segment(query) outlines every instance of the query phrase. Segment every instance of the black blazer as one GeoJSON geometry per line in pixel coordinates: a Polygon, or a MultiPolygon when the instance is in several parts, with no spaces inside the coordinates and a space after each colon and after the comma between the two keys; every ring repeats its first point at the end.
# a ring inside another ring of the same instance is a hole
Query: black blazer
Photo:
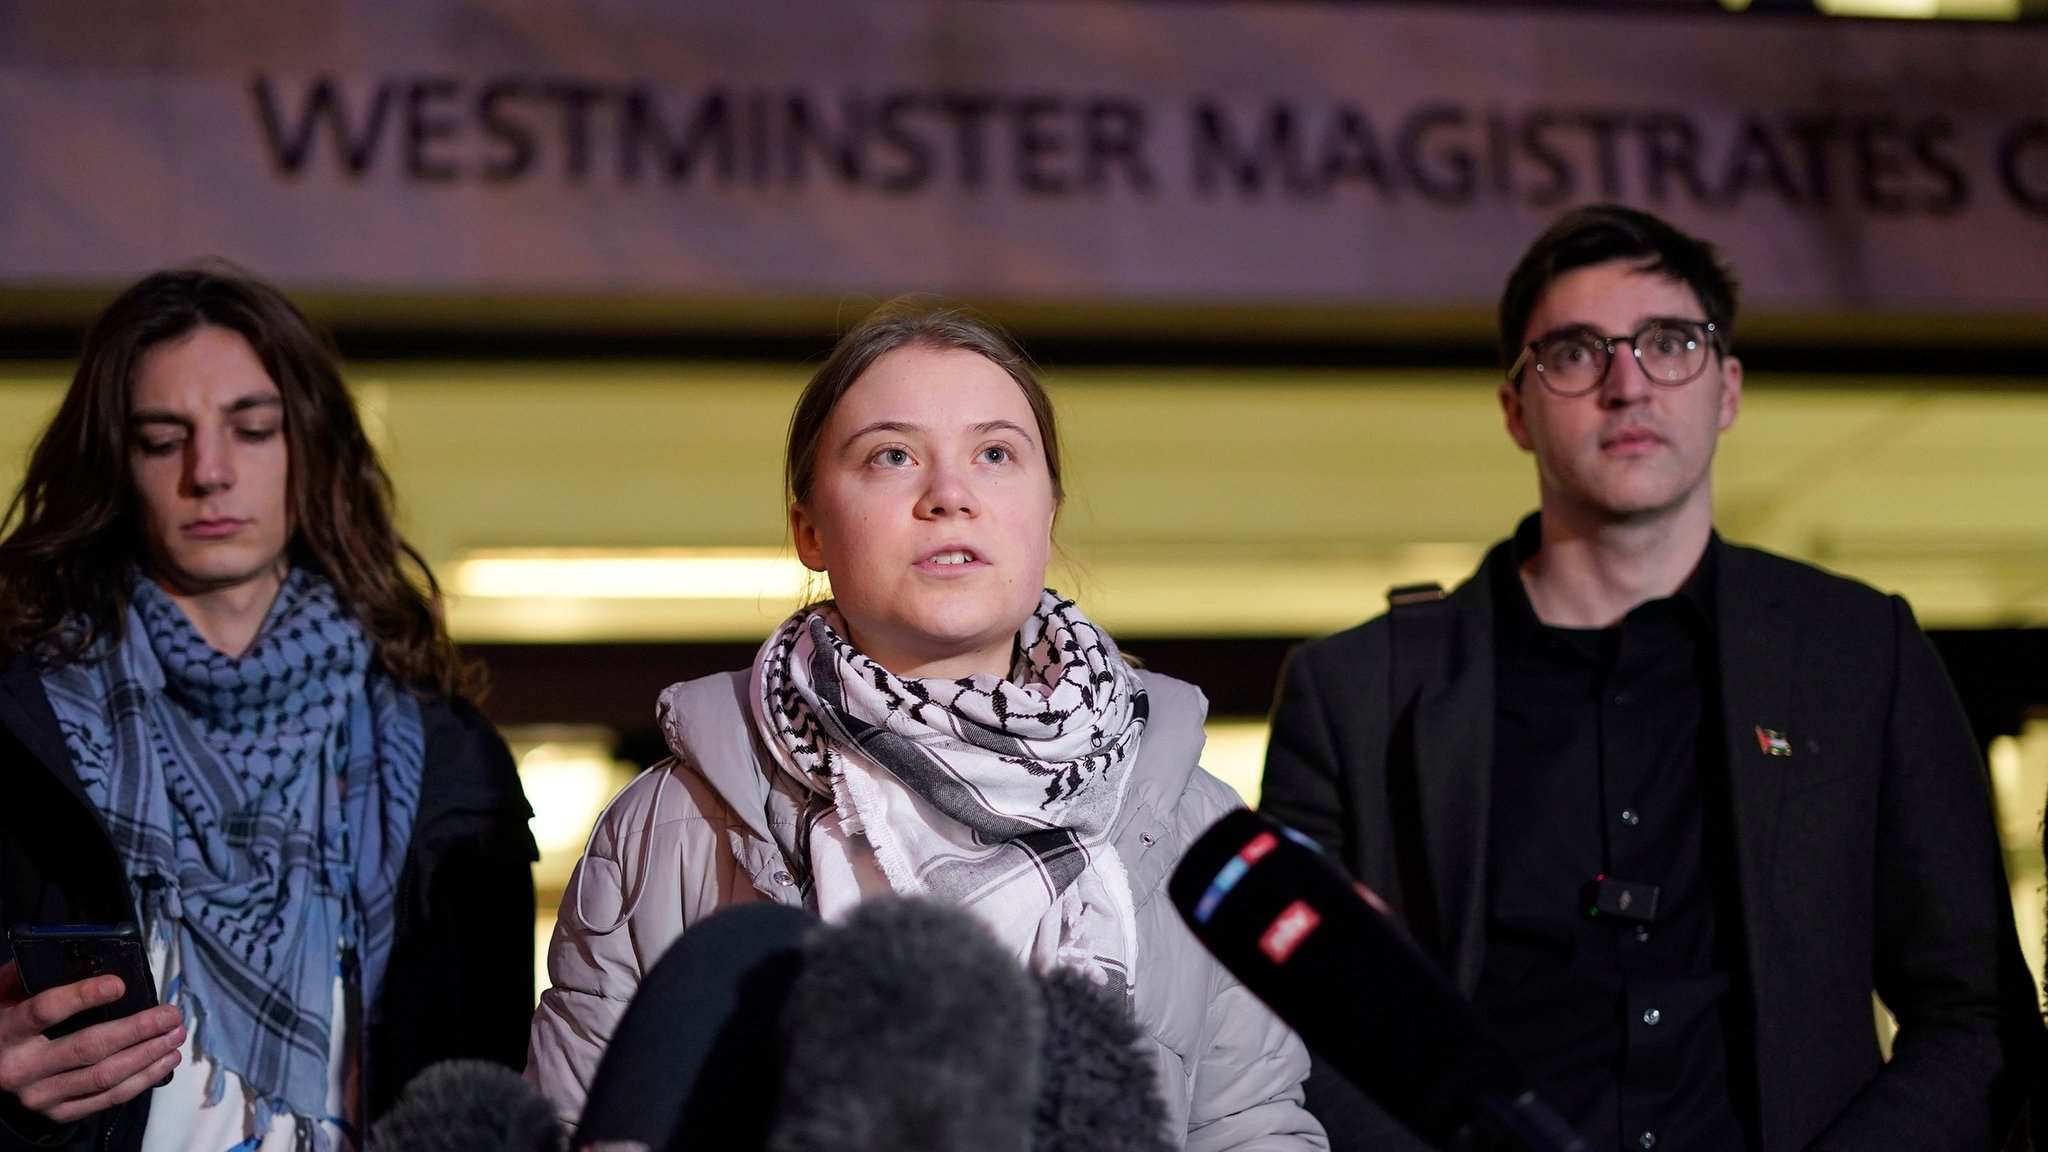
{"type": "MultiPolygon", "coordinates": [[[[369,1012],[366,1051],[368,1120],[383,1114],[412,1075],[436,1060],[471,1056],[523,1069],[533,1001],[534,844],[526,824],[531,815],[509,753],[486,719],[465,701],[422,701],[426,755],[419,810],[407,850],[397,930],[381,996],[369,1012]]],[[[39,676],[29,660],[0,666],[0,923],[114,923],[133,919],[133,899],[113,845],[81,785],[39,676]]],[[[22,1149],[132,1150],[140,1147],[150,1094],[68,1126],[54,1127],[0,1091],[0,1152],[22,1149]]],[[[12,955],[0,937],[0,963],[12,955]]]]}
{"type": "MultiPolygon", "coordinates": [[[[2039,1007],[2014,934],[2006,879],[1978,748],[1938,657],[1901,599],[1765,552],[1723,544],[1716,536],[1718,662],[1747,983],[1750,987],[1761,1150],[1986,1150],[2007,1137],[2040,1071],[2044,1038],[2039,1007]],[[1873,1025],[1873,988],[1900,1022],[1890,1062],[1883,1061],[1873,1025]],[[1768,755],[1757,729],[1784,734],[1792,755],[1768,755]]],[[[1423,689],[1414,706],[1412,768],[1389,764],[1389,626],[1386,617],[1298,648],[1287,665],[1276,703],[1260,808],[1318,839],[1360,878],[1401,903],[1417,936],[1471,994],[1484,964],[1489,842],[1490,801],[1495,685],[1491,570],[1514,562],[1506,542],[1448,600],[1448,673],[1423,689]]],[[[1384,1117],[1346,1113],[1334,1146],[1423,1147],[1384,1117]]]]}

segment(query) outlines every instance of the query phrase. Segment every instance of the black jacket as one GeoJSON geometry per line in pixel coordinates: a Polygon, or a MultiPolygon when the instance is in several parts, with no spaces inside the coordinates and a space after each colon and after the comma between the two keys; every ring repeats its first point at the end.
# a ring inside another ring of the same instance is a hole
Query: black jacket
{"type": "MultiPolygon", "coordinates": [[[[2008,1134],[2040,1068],[2042,1018],[2013,928],[2008,891],[1978,748],[1937,656],[1902,599],[1767,553],[1716,541],[1718,661],[1740,906],[1762,1152],[1989,1149],[2008,1134]],[[1900,1022],[1890,1062],[1883,1060],[1873,1026],[1872,988],[1900,1022]],[[1784,735],[1792,755],[1769,755],[1756,730],[1784,735]]],[[[1388,618],[1305,645],[1290,658],[1277,699],[1260,807],[1319,840],[1361,879],[1399,902],[1418,938],[1471,994],[1485,959],[1488,821],[1512,816],[1489,812],[1495,698],[1493,568],[1514,562],[1505,542],[1448,600],[1448,669],[1422,689],[1391,758],[1388,618]]],[[[1330,1083],[1320,1068],[1310,1095],[1340,1112],[1333,1147],[1422,1148],[1416,1139],[1330,1083]]]]}
{"type": "MultiPolygon", "coordinates": [[[[530,865],[536,854],[527,823],[530,813],[508,751],[488,722],[468,702],[421,702],[426,751],[419,811],[407,852],[394,942],[381,995],[367,1016],[368,1118],[380,1117],[414,1073],[437,1060],[469,1056],[523,1069],[532,1007],[534,898],[530,865]]],[[[114,847],[81,786],[37,671],[28,660],[16,660],[0,670],[0,924],[117,922],[133,919],[133,900],[114,847]]],[[[150,1094],[59,1129],[0,1092],[0,1152],[18,1149],[93,1149],[105,1152],[140,1148],[150,1094]]],[[[0,963],[10,956],[0,939],[0,963]]]]}

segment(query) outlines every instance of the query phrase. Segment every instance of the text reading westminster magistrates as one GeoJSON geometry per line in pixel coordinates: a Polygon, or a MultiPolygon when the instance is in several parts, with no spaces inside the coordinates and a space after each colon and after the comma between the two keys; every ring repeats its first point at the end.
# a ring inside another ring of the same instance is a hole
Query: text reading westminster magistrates
{"type": "Polygon", "coordinates": [[[388,172],[411,182],[580,183],[767,190],[829,185],[891,197],[1008,188],[1028,197],[1156,196],[1182,186],[1199,195],[1316,200],[1361,196],[1459,206],[1486,202],[1548,207],[1592,196],[1725,210],[1768,199],[1805,210],[1857,209],[1891,215],[1953,215],[1987,194],[2048,219],[2048,112],[1986,126],[1939,111],[1761,110],[1711,117],[1661,108],[1485,107],[1438,101],[1391,109],[1339,102],[1190,100],[1176,109],[1112,94],[919,90],[822,94],[802,88],[707,87],[687,93],[651,84],[501,77],[481,82],[443,75],[395,77],[372,83],[322,76],[290,84],[262,74],[249,85],[253,109],[275,171],[292,178],[326,170],[354,180],[388,172]]]}

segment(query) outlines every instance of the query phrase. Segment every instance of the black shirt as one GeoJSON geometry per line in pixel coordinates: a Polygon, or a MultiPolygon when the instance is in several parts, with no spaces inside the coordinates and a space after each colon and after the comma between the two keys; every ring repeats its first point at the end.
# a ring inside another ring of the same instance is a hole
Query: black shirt
{"type": "Polygon", "coordinates": [[[1516,563],[1497,570],[1496,703],[1486,956],[1475,1000],[1530,1071],[1539,1093],[1580,1127],[1595,1150],[1741,1152],[1754,1125],[1748,1069],[1749,1043],[1728,1033],[1741,1028],[1738,944],[1715,661],[1712,548],[1677,595],[1639,605],[1614,628],[1588,630],[1551,627],[1537,620],[1518,575],[1520,563],[1541,544],[1533,517],[1516,536],[1516,563]],[[1590,913],[1602,877],[1611,896],[1628,884],[1636,914],[1654,885],[1655,918],[1647,923],[1590,913]]]}

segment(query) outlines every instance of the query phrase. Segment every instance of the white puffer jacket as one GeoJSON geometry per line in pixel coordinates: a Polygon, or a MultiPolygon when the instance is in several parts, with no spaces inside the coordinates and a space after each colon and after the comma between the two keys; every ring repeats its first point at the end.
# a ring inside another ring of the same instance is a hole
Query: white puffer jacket
{"type": "MultiPolygon", "coordinates": [[[[565,893],[547,964],[552,986],[542,997],[532,1027],[528,1077],[573,1122],[605,1048],[644,973],[691,923],[724,907],[754,901],[801,902],[783,854],[794,838],[799,799],[756,742],[746,703],[748,675],[740,671],[677,684],[663,694],[673,756],[629,784],[602,817],[565,893]]],[[[1321,1126],[1302,1106],[1302,1083],[1310,1065],[1301,1041],[1218,965],[1186,929],[1165,894],[1166,880],[1191,839],[1240,801],[1230,789],[1197,767],[1207,702],[1193,685],[1140,671],[1150,702],[1149,721],[1113,838],[1131,882],[1138,919],[1135,1011],[1139,1027],[1154,1040],[1162,1095],[1188,1149],[1326,1149],[1321,1126]]]]}

